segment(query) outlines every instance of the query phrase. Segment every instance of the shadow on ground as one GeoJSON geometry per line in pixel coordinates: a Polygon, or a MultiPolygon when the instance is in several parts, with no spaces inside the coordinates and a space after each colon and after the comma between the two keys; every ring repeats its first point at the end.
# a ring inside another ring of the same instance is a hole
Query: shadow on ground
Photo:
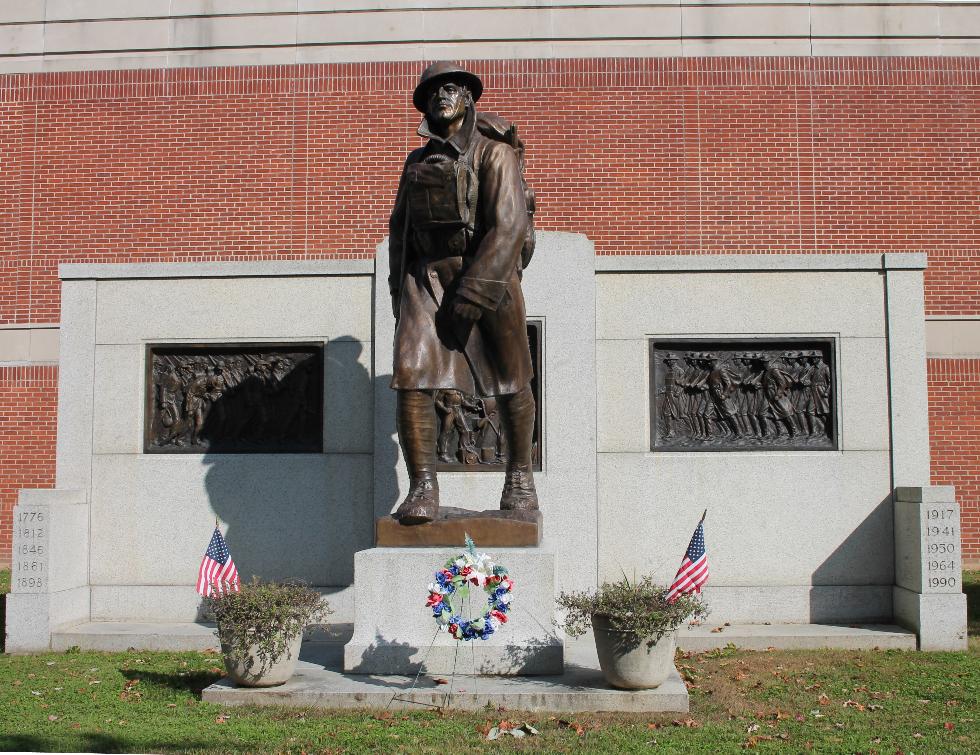
{"type": "MultiPolygon", "coordinates": [[[[0,750],[20,752],[47,752],[56,751],[59,747],[59,740],[33,735],[6,735],[0,735],[0,750]]],[[[109,753],[122,753],[134,751],[131,740],[102,733],[79,734],[79,739],[85,741],[78,749],[82,752],[109,753]]],[[[202,740],[196,741],[182,741],[180,747],[184,750],[214,751],[214,740],[202,740]]],[[[173,751],[173,743],[163,742],[157,744],[139,745],[149,752],[173,751]]]]}
{"type": "Polygon", "coordinates": [[[980,571],[972,571],[963,573],[964,582],[963,590],[967,597],[968,627],[968,636],[975,638],[980,638],[980,571]]]}
{"type": "Polygon", "coordinates": [[[220,657],[216,657],[215,671],[194,671],[171,673],[163,673],[128,669],[119,669],[120,673],[128,680],[138,680],[143,684],[164,687],[180,692],[190,692],[200,699],[202,690],[222,678],[225,674],[220,657]]]}

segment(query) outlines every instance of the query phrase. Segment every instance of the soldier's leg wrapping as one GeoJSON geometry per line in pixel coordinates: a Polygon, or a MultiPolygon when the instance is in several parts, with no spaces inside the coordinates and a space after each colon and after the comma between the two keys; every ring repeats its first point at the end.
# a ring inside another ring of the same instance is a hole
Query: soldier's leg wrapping
{"type": "Polygon", "coordinates": [[[438,434],[438,423],[432,394],[426,391],[398,390],[396,412],[398,434],[410,478],[410,488],[406,497],[399,507],[396,514],[403,523],[417,523],[429,521],[437,516],[439,504],[439,492],[436,474],[436,450],[438,434]]]}
{"type": "Polygon", "coordinates": [[[499,507],[505,510],[537,510],[538,501],[533,479],[532,466],[532,454],[535,417],[535,403],[532,389],[528,386],[517,393],[502,397],[500,402],[504,413],[509,453],[504,486],[499,507]]]}

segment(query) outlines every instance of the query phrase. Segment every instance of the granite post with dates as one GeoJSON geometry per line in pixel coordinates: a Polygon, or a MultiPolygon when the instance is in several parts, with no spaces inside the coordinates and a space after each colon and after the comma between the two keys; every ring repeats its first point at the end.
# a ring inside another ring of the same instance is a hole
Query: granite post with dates
{"type": "Polygon", "coordinates": [[[7,597],[6,652],[17,653],[50,650],[51,633],[59,628],[88,619],[90,610],[90,592],[88,576],[89,544],[89,507],[82,492],[69,490],[21,490],[13,515],[14,530],[11,572],[11,592],[7,597]]]}
{"type": "Polygon", "coordinates": [[[895,493],[895,586],[893,590],[895,619],[918,632],[920,650],[967,650],[967,627],[966,596],[962,591],[962,564],[960,542],[960,514],[953,486],[932,486],[928,487],[897,487],[895,493]]]}

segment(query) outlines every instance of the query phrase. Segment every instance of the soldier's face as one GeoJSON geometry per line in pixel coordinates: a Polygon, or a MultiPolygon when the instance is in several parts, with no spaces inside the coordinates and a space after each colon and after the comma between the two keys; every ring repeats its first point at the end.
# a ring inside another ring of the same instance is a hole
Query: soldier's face
{"type": "Polygon", "coordinates": [[[444,82],[429,92],[427,115],[430,121],[439,124],[447,124],[462,118],[465,113],[468,100],[468,91],[466,87],[450,82],[444,82]]]}

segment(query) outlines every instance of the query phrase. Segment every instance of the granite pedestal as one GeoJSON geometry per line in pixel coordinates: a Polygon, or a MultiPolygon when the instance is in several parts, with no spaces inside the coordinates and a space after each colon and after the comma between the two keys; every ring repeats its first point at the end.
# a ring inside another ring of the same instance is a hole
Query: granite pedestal
{"type": "MultiPolygon", "coordinates": [[[[355,556],[354,634],[344,649],[344,672],[360,674],[414,674],[421,668],[431,674],[474,673],[481,675],[557,675],[563,672],[563,637],[553,623],[555,566],[554,553],[540,548],[495,548],[490,553],[495,562],[506,567],[515,584],[509,621],[487,640],[458,643],[446,632],[438,631],[430,609],[425,606],[427,595],[425,586],[434,580],[434,574],[447,560],[459,554],[461,548],[377,548],[360,551],[355,556]]],[[[473,590],[471,617],[481,616],[486,608],[481,590],[473,590]]]]}

